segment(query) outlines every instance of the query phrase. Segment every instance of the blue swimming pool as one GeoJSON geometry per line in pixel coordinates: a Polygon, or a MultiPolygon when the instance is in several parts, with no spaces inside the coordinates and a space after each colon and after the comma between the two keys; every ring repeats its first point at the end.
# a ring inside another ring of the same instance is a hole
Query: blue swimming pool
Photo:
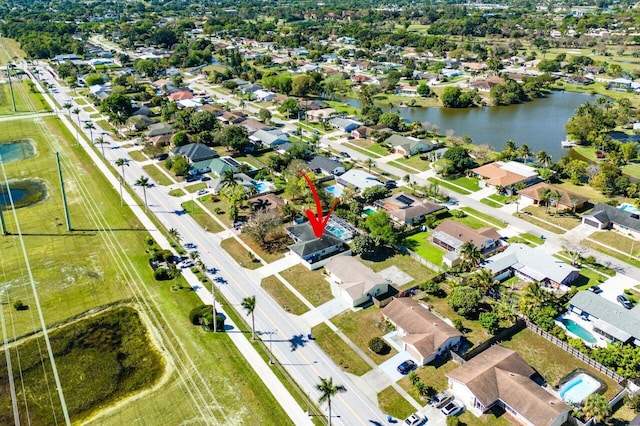
{"type": "Polygon", "coordinates": [[[587,374],[581,373],[560,387],[559,395],[565,402],[578,403],[582,402],[585,398],[594,392],[600,387],[600,383],[595,379],[587,374]]]}
{"type": "Polygon", "coordinates": [[[325,188],[327,192],[331,193],[334,197],[339,197],[342,195],[343,191],[344,190],[340,187],[333,185],[335,186],[330,186],[326,188],[325,188]]]}
{"type": "Polygon", "coordinates": [[[254,181],[253,184],[256,189],[258,193],[261,193],[269,191],[275,188],[275,186],[271,183],[264,181],[254,181]]]}
{"type": "Polygon", "coordinates": [[[363,213],[368,216],[369,215],[376,212],[375,211],[375,210],[371,208],[368,208],[363,210],[363,213]]]}
{"type": "Polygon", "coordinates": [[[619,209],[626,212],[633,213],[640,213],[640,210],[634,206],[630,204],[626,203],[623,203],[623,204],[619,206],[619,209]]]}
{"type": "Polygon", "coordinates": [[[587,330],[572,320],[566,318],[562,318],[561,321],[562,323],[568,331],[577,336],[581,339],[588,343],[592,344],[597,342],[597,339],[587,330]]]}

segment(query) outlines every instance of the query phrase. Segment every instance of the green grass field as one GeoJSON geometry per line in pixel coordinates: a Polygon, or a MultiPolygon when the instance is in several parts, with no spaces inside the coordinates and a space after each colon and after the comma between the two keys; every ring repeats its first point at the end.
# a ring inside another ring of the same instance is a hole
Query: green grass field
{"type": "Polygon", "coordinates": [[[443,256],[447,253],[445,250],[429,242],[430,233],[422,232],[421,233],[415,234],[405,239],[404,244],[413,251],[428,261],[438,266],[442,265],[443,256]]]}

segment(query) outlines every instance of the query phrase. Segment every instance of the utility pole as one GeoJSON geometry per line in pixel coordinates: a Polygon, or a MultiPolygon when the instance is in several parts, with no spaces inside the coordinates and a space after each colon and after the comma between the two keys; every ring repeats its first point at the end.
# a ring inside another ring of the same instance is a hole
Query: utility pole
{"type": "Polygon", "coordinates": [[[12,100],[13,111],[16,112],[17,110],[16,105],[12,83],[10,73],[10,68],[8,64],[7,66],[7,71],[8,81],[10,89],[10,92],[12,100]]]}
{"type": "Polygon", "coordinates": [[[213,323],[214,333],[218,332],[217,331],[217,318],[216,307],[215,286],[215,282],[216,281],[212,280],[212,296],[213,316],[213,323]]]}
{"type": "Polygon", "coordinates": [[[65,190],[64,186],[64,182],[62,172],[59,156],[59,152],[55,152],[59,176],[60,183],[64,209],[67,228],[68,232],[72,230],[71,226],[69,213],[65,190]]]}

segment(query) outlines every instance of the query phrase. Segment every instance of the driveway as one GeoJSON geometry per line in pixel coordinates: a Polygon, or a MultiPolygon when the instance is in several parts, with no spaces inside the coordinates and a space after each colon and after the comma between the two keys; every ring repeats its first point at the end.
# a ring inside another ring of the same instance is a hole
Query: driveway
{"type": "Polygon", "coordinates": [[[630,277],[620,274],[616,274],[615,276],[608,279],[598,286],[604,291],[599,296],[618,304],[616,297],[619,295],[624,294],[624,290],[628,288],[632,288],[636,286],[638,282],[630,277]]]}

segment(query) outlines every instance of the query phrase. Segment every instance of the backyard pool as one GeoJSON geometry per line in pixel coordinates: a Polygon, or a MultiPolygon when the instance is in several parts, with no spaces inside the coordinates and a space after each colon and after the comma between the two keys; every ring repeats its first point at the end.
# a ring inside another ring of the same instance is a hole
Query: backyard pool
{"type": "Polygon", "coordinates": [[[640,213],[640,210],[633,205],[626,203],[624,203],[618,207],[620,210],[631,213],[640,213]]]}
{"type": "Polygon", "coordinates": [[[344,241],[348,241],[352,239],[357,234],[357,230],[347,222],[340,218],[339,217],[331,216],[329,220],[325,229],[329,232],[344,241]]]}
{"type": "Polygon", "coordinates": [[[342,195],[343,191],[344,190],[340,187],[334,185],[325,188],[327,192],[331,193],[334,197],[339,197],[342,195]]]}
{"type": "Polygon", "coordinates": [[[368,208],[363,210],[363,213],[368,216],[369,215],[376,212],[375,211],[375,210],[371,208],[368,208]]]}
{"type": "Polygon", "coordinates": [[[560,387],[559,392],[560,397],[566,402],[575,403],[580,403],[588,396],[594,392],[600,387],[600,383],[596,379],[585,373],[581,373],[567,382],[560,387]]]}
{"type": "Polygon", "coordinates": [[[269,182],[263,181],[255,181],[254,180],[253,185],[256,189],[258,193],[262,193],[275,189],[275,185],[269,182]]]}
{"type": "Polygon", "coordinates": [[[593,344],[597,342],[597,339],[587,330],[572,320],[567,318],[562,318],[561,321],[567,330],[589,344],[593,344]]]}

